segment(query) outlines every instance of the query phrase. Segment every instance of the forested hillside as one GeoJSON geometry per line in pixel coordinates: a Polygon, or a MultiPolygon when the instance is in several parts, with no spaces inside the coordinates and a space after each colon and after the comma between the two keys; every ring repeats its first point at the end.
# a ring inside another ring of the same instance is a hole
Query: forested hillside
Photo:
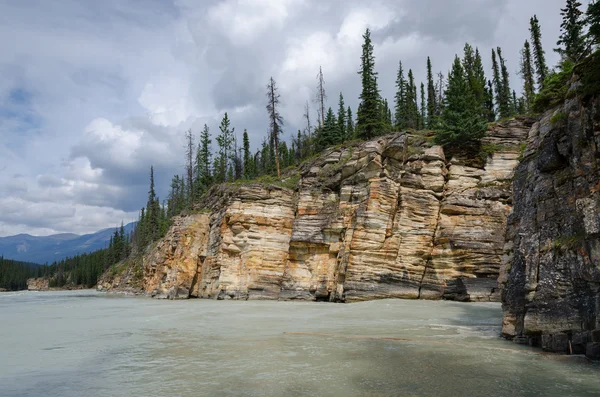
{"type": "Polygon", "coordinates": [[[40,277],[49,274],[47,268],[33,263],[16,261],[4,258],[0,255],[0,289],[12,291],[26,289],[27,287],[27,279],[33,277],[40,277]]]}

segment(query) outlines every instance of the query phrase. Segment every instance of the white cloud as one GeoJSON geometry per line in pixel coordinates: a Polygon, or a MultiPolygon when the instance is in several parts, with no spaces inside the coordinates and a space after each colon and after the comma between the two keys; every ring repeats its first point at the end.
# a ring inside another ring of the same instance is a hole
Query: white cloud
{"type": "Polygon", "coordinates": [[[364,28],[372,28],[381,94],[392,99],[398,59],[414,71],[418,83],[423,79],[426,56],[431,56],[435,71],[446,72],[455,53],[460,53],[465,40],[479,47],[486,58],[492,45],[503,46],[515,89],[521,84],[515,73],[521,44],[527,37],[529,16],[538,13],[550,64],[556,59],[551,49],[558,33],[560,0],[375,0],[367,4],[361,0],[336,1],[308,0],[175,0],[171,2],[81,2],[74,0],[55,2],[25,0],[0,3],[0,76],[0,223],[0,235],[19,233],[89,232],[128,221],[145,202],[149,165],[154,164],[159,192],[163,199],[171,175],[183,172],[183,133],[188,127],[198,132],[206,122],[215,136],[222,114],[227,110],[238,133],[247,127],[254,148],[259,146],[267,127],[263,90],[270,75],[274,76],[281,91],[287,138],[301,126],[304,102],[314,97],[318,68],[323,66],[329,105],[335,109],[340,90],[353,110],[357,109],[360,82],[357,74],[364,28]],[[25,93],[20,104],[10,98],[15,89],[25,93]]]}

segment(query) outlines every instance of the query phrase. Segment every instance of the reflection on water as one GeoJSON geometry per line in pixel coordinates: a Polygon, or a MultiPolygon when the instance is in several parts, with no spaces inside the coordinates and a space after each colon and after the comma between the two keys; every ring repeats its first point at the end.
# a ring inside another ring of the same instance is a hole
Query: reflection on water
{"type": "Polygon", "coordinates": [[[501,312],[499,304],[463,304],[451,302],[388,300],[352,304],[214,301],[207,300],[167,301],[105,295],[91,291],[26,293],[0,293],[0,396],[495,396],[600,396],[600,365],[543,354],[539,351],[514,345],[499,338],[501,312]]]}

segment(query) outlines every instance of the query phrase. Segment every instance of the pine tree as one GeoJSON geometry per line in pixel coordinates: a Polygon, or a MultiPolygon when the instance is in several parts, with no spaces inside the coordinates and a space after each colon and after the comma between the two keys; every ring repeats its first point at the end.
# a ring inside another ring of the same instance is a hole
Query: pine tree
{"type": "Polygon", "coordinates": [[[442,127],[436,134],[435,138],[437,143],[443,145],[458,145],[467,142],[481,139],[486,131],[487,125],[486,121],[481,117],[481,110],[479,105],[468,84],[460,59],[456,55],[452,69],[448,77],[448,84],[445,95],[444,102],[445,102],[442,117],[442,127]]]}
{"type": "Polygon", "coordinates": [[[370,36],[370,30],[367,28],[363,36],[364,40],[362,47],[361,64],[361,68],[358,73],[361,75],[362,89],[360,96],[360,105],[358,111],[358,119],[356,129],[359,137],[363,139],[370,139],[380,134],[382,129],[382,124],[379,109],[379,91],[377,85],[377,73],[374,69],[375,58],[373,52],[373,45],[370,36]]]}
{"type": "Polygon", "coordinates": [[[186,151],[185,155],[186,159],[186,173],[188,190],[187,195],[187,200],[190,204],[193,198],[194,192],[193,176],[194,166],[193,159],[194,161],[194,138],[191,129],[188,129],[185,134],[186,144],[186,151]]]}
{"type": "Polygon", "coordinates": [[[395,108],[394,117],[395,125],[395,129],[399,131],[407,127],[406,126],[407,115],[406,114],[406,81],[404,75],[402,63],[400,60],[399,64],[396,81],[395,108]]]}
{"type": "Polygon", "coordinates": [[[502,90],[500,108],[500,115],[503,119],[509,117],[513,115],[513,108],[511,105],[511,90],[509,80],[509,76],[508,69],[506,65],[505,60],[502,55],[501,48],[498,46],[497,51],[501,69],[502,81],[502,90]]]}
{"type": "Polygon", "coordinates": [[[212,182],[211,179],[211,142],[209,129],[206,123],[200,135],[200,141],[197,149],[195,163],[195,177],[196,197],[198,198],[208,190],[212,182]]]}
{"type": "Polygon", "coordinates": [[[531,40],[533,47],[533,56],[535,64],[537,79],[538,89],[540,90],[543,88],[546,77],[548,74],[548,70],[545,59],[545,52],[543,49],[541,39],[541,30],[539,22],[535,14],[530,20],[530,26],[531,40]]]}
{"type": "Polygon", "coordinates": [[[320,128],[324,125],[325,115],[325,102],[327,98],[324,87],[324,79],[322,71],[322,67],[320,67],[319,72],[317,76],[318,81],[316,101],[320,110],[318,111],[319,115],[318,120],[320,128]]]}
{"type": "Polygon", "coordinates": [[[282,132],[283,123],[283,119],[279,112],[280,98],[276,84],[272,76],[267,87],[267,93],[268,103],[266,107],[268,112],[270,125],[270,136],[271,144],[275,149],[275,160],[277,175],[279,179],[281,176],[279,160],[279,137],[282,132]]]}
{"type": "Polygon", "coordinates": [[[340,143],[339,129],[337,125],[337,121],[335,115],[333,111],[330,106],[327,112],[323,127],[320,131],[318,137],[318,147],[320,151],[334,145],[340,143]]]}
{"type": "Polygon", "coordinates": [[[529,42],[526,40],[523,48],[521,52],[521,62],[520,73],[523,80],[523,84],[524,106],[526,113],[530,109],[534,99],[535,91],[534,73],[533,70],[531,50],[529,42]]]}
{"type": "Polygon", "coordinates": [[[230,161],[233,139],[234,129],[230,129],[230,120],[226,111],[219,127],[220,132],[216,139],[219,147],[219,155],[217,159],[215,159],[215,178],[218,183],[225,182],[227,178],[227,174],[229,166],[229,159],[230,161]]]}
{"type": "Polygon", "coordinates": [[[421,98],[420,110],[421,114],[420,115],[420,128],[424,130],[427,124],[426,115],[425,88],[424,85],[425,84],[421,83],[420,88],[420,100],[421,98]]]}
{"type": "Polygon", "coordinates": [[[436,101],[436,91],[433,77],[432,68],[431,62],[429,56],[427,59],[427,127],[430,129],[434,128],[435,125],[436,111],[437,106],[436,101]]]}
{"type": "Polygon", "coordinates": [[[244,129],[243,138],[243,159],[244,179],[252,179],[254,173],[252,161],[252,156],[250,150],[249,136],[246,129],[244,129]]]}
{"type": "Polygon", "coordinates": [[[146,233],[147,237],[145,241],[151,242],[156,240],[158,236],[159,228],[159,208],[158,199],[155,192],[154,173],[153,166],[151,166],[150,175],[150,186],[148,194],[148,201],[146,207],[146,212],[148,220],[146,233]]]}
{"type": "Polygon", "coordinates": [[[408,76],[408,80],[405,87],[406,95],[406,112],[407,116],[406,123],[408,128],[414,129],[418,129],[418,121],[419,113],[417,103],[417,92],[413,74],[412,69],[409,69],[408,76]]]}
{"type": "Polygon", "coordinates": [[[584,14],[579,8],[582,4],[576,0],[566,0],[566,4],[565,8],[561,9],[561,14],[563,18],[561,25],[561,34],[557,43],[558,48],[554,50],[561,55],[563,59],[569,60],[575,62],[579,61],[589,53],[589,49],[584,30],[586,22],[584,18],[584,14]]]}
{"type": "Polygon", "coordinates": [[[444,101],[443,99],[445,94],[445,90],[444,77],[443,73],[439,72],[438,75],[438,80],[436,90],[438,99],[436,101],[437,108],[436,113],[436,118],[442,117],[441,116],[444,105],[444,101]]]}
{"type": "Polygon", "coordinates": [[[496,56],[496,53],[494,49],[492,49],[492,61],[493,83],[495,95],[495,101],[499,108],[502,99],[501,97],[503,92],[502,84],[502,80],[500,76],[500,71],[496,56]]]}
{"type": "Polygon", "coordinates": [[[600,1],[596,1],[589,4],[587,12],[587,19],[589,26],[589,33],[592,44],[599,45],[600,43],[600,1]]]}
{"type": "Polygon", "coordinates": [[[339,98],[338,110],[337,121],[337,126],[339,131],[338,134],[340,138],[340,143],[342,143],[348,139],[346,135],[346,112],[345,108],[344,99],[342,94],[340,91],[339,98]]]}
{"type": "Polygon", "coordinates": [[[347,110],[347,121],[346,134],[349,140],[351,139],[355,139],[356,138],[355,134],[355,130],[353,117],[352,112],[350,106],[349,106],[347,110]]]}
{"type": "Polygon", "coordinates": [[[496,120],[496,116],[494,106],[494,99],[493,86],[491,80],[488,80],[487,86],[485,90],[484,105],[485,112],[484,115],[484,119],[487,119],[488,122],[492,122],[496,120]]]}
{"type": "Polygon", "coordinates": [[[480,106],[482,113],[482,118],[487,119],[489,115],[488,110],[486,104],[486,78],[482,60],[481,55],[477,47],[475,53],[472,78],[469,82],[471,89],[476,99],[480,106]]]}
{"type": "Polygon", "coordinates": [[[464,47],[464,54],[462,62],[462,67],[463,67],[466,79],[469,85],[472,86],[474,81],[475,69],[475,55],[474,51],[472,47],[469,43],[466,43],[464,47]]]}

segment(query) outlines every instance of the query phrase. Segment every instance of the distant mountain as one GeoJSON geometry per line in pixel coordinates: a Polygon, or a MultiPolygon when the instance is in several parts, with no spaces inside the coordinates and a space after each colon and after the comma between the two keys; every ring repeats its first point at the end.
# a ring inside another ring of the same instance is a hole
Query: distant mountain
{"type": "MultiPolygon", "coordinates": [[[[4,237],[0,237],[0,255],[7,259],[43,264],[46,263],[50,264],[54,261],[73,256],[78,254],[91,252],[106,247],[116,228],[104,229],[92,234],[80,235],[69,233],[64,233],[47,236],[33,236],[26,234],[4,237]]],[[[127,234],[131,232],[135,226],[135,222],[125,225],[125,231],[127,234]]]]}

